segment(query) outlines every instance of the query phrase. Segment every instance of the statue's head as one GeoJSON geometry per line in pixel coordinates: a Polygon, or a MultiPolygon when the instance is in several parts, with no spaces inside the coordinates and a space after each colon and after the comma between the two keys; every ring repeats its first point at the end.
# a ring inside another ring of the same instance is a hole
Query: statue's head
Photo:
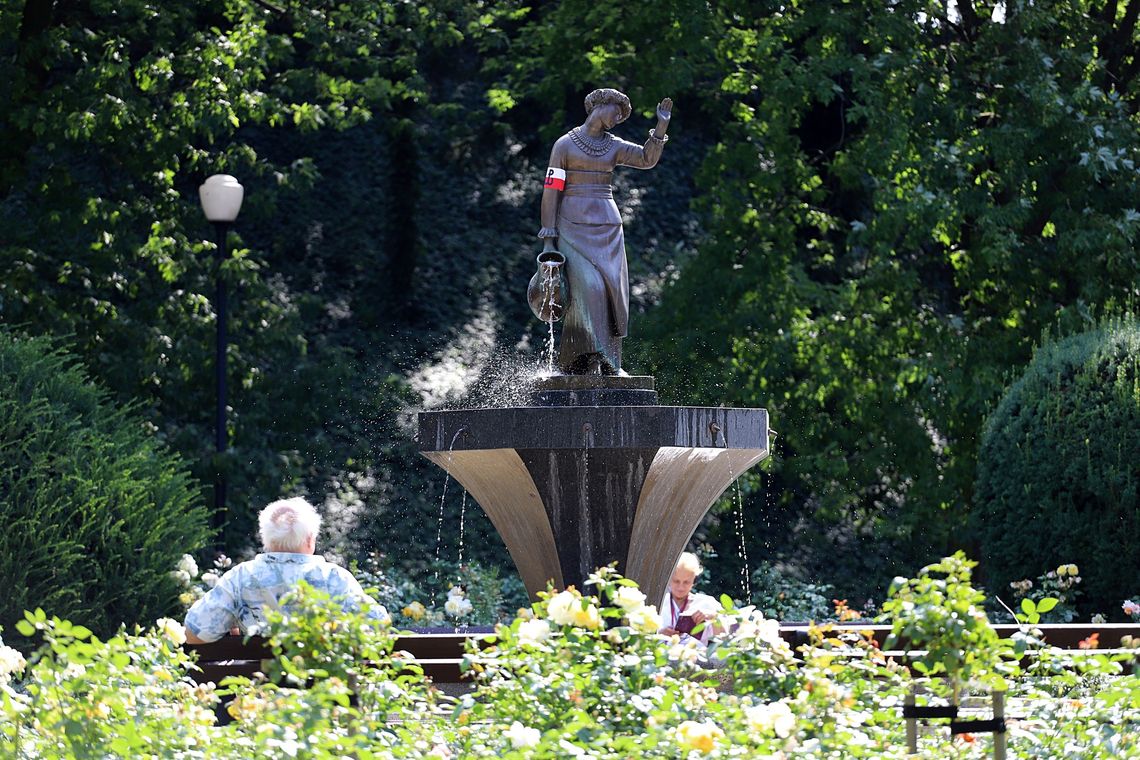
{"type": "Polygon", "coordinates": [[[596,107],[606,104],[613,104],[619,106],[621,113],[621,121],[625,121],[631,115],[631,104],[629,98],[618,90],[610,88],[592,90],[585,98],[584,103],[586,114],[589,115],[596,107]]]}

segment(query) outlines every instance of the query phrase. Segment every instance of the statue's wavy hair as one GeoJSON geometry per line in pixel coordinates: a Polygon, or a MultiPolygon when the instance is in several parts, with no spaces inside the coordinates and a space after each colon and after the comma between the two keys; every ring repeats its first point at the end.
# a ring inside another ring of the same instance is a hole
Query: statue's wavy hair
{"type": "Polygon", "coordinates": [[[631,115],[631,102],[625,94],[615,89],[609,88],[595,89],[587,95],[584,100],[585,111],[588,116],[597,106],[605,104],[617,104],[621,110],[621,121],[625,121],[631,115]]]}

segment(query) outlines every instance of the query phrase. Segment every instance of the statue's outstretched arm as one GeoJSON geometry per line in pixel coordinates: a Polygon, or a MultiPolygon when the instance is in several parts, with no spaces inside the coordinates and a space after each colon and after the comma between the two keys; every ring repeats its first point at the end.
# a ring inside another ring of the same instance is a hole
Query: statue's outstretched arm
{"type": "Polygon", "coordinates": [[[628,147],[619,157],[619,163],[625,166],[643,169],[653,168],[659,160],[668,137],[666,133],[671,119],[672,103],[671,98],[664,98],[657,107],[657,124],[654,129],[650,131],[648,139],[642,147],[627,143],[628,147]]]}

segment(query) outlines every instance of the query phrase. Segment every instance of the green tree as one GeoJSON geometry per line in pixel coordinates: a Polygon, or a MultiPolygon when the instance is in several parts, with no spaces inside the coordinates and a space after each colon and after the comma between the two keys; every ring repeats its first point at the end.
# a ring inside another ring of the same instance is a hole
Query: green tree
{"type": "Polygon", "coordinates": [[[907,0],[901,3],[789,4],[721,4],[718,59],[724,75],[718,96],[732,116],[701,177],[710,238],[655,311],[650,357],[667,390],[687,399],[767,406],[781,438],[773,466],[776,490],[803,515],[848,525],[855,533],[904,543],[923,555],[962,542],[956,530],[970,506],[981,421],[1000,393],[1007,370],[1027,360],[1034,339],[1048,324],[1080,325],[1100,308],[1128,298],[1137,286],[1137,138],[1133,58],[1106,52],[1132,49],[1136,4],[1007,3],[1002,17],[989,5],[960,4],[960,18],[948,17],[942,4],[907,0]]]}
{"type": "MultiPolygon", "coordinates": [[[[359,365],[355,347],[323,338],[320,321],[301,310],[313,303],[290,277],[303,266],[312,237],[289,239],[285,251],[246,249],[235,236],[232,257],[215,272],[212,236],[198,209],[196,187],[208,173],[228,172],[243,178],[248,200],[237,229],[256,229],[279,219],[287,202],[319,181],[321,168],[295,148],[313,130],[366,129],[376,115],[405,114],[426,96],[420,49],[439,50],[455,44],[463,20],[478,10],[457,2],[395,3],[350,2],[315,8],[308,3],[225,0],[157,6],[139,1],[70,3],[30,0],[0,6],[0,97],[8,106],[0,116],[0,223],[7,232],[0,247],[0,318],[39,332],[70,336],[93,374],[124,399],[138,399],[164,438],[187,457],[204,483],[219,469],[227,472],[237,509],[227,531],[232,542],[249,536],[248,510],[290,488],[321,488],[369,466],[335,431],[364,424],[352,415],[367,403],[371,417],[386,419],[402,396],[384,362],[359,365]],[[232,453],[219,462],[212,453],[213,280],[221,275],[232,294],[230,361],[232,453]],[[267,157],[274,132],[294,135],[294,145],[267,157]]],[[[373,283],[391,278],[406,292],[416,250],[406,245],[365,268],[373,283]]],[[[397,313],[392,289],[368,288],[367,301],[379,313],[397,313]]],[[[399,118],[373,130],[382,149],[407,130],[399,118]]],[[[406,139],[380,160],[408,154],[406,139]]]]}

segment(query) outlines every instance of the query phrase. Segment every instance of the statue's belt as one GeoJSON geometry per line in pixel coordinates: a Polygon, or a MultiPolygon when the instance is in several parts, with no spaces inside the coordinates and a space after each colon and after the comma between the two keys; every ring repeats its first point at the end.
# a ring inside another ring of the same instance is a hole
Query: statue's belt
{"type": "MultiPolygon", "coordinates": [[[[584,183],[576,183],[568,177],[567,184],[564,191],[564,196],[576,196],[607,199],[613,199],[612,188],[610,184],[584,183]]],[[[568,172],[569,176],[574,172],[568,172]]],[[[596,178],[596,174],[592,179],[596,178]]]]}

